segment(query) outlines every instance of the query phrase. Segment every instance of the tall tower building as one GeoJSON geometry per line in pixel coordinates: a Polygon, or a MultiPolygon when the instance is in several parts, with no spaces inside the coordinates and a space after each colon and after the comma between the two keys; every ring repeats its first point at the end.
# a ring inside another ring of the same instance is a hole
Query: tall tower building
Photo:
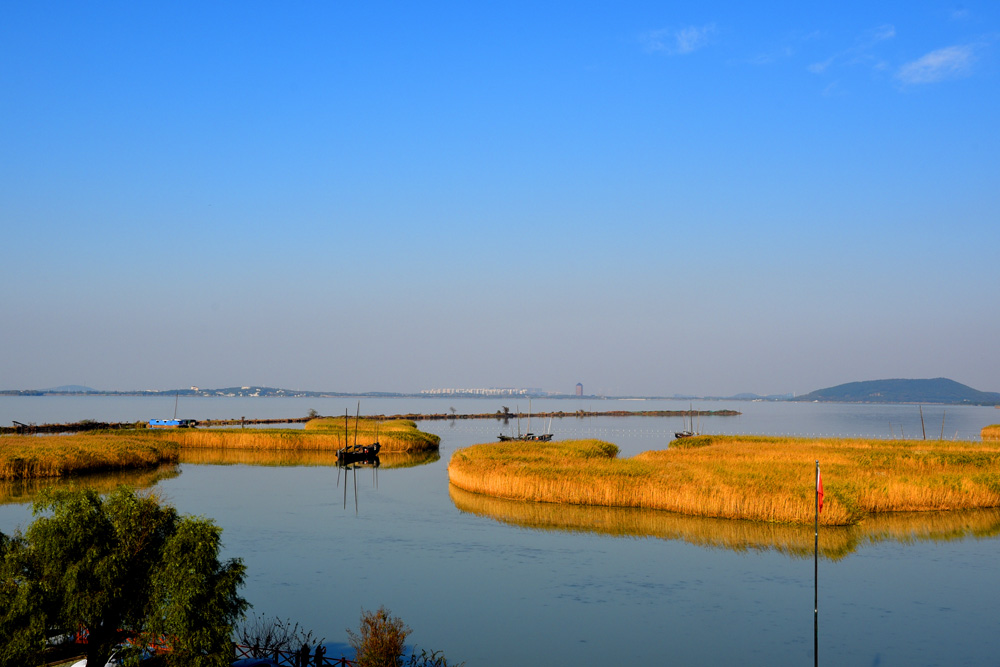
{"type": "Polygon", "coordinates": [[[583,394],[583,387],[582,383],[577,383],[576,385],[575,392],[576,396],[582,396],[583,394]]]}

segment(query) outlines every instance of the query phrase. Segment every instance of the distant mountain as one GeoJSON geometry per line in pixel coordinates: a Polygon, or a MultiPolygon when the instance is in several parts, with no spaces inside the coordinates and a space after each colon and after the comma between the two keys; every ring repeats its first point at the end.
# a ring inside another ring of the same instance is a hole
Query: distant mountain
{"type": "Polygon", "coordinates": [[[63,386],[56,387],[40,390],[47,393],[97,393],[97,390],[89,387],[78,385],[65,385],[63,386]]]}
{"type": "Polygon", "coordinates": [[[923,403],[989,405],[1000,405],[1000,393],[980,391],[946,378],[933,379],[893,379],[853,382],[815,391],[791,399],[797,401],[844,402],[891,403],[923,403]]]}

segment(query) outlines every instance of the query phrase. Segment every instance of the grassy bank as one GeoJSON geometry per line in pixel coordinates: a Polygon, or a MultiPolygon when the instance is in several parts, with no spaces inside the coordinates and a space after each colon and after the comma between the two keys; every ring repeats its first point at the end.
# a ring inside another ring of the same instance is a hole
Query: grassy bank
{"type": "Polygon", "coordinates": [[[60,436],[3,436],[0,440],[0,480],[13,480],[31,478],[55,478],[77,473],[86,473],[148,467],[168,462],[177,462],[179,449],[177,444],[168,440],[151,439],[139,432],[117,432],[112,433],[60,436]]]}
{"type": "Polygon", "coordinates": [[[618,459],[616,446],[595,440],[542,443],[504,443],[473,446],[456,452],[448,466],[451,483],[464,490],[515,500],[667,510],[688,515],[800,524],[814,521],[814,461],[822,462],[826,502],[819,521],[832,525],[849,525],[881,512],[969,509],[1000,506],[1000,445],[947,441],[902,441],[721,436],[703,436],[677,442],[669,450],[646,452],[630,459],[618,459]]]}
{"type": "Polygon", "coordinates": [[[981,438],[984,440],[1000,440],[1000,424],[996,425],[991,425],[984,427],[981,431],[981,438]]]}

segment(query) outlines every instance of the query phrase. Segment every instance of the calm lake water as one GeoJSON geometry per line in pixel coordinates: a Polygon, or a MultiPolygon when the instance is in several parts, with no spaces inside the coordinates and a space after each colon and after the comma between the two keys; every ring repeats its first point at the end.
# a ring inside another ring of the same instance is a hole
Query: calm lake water
{"type": "MultiPolygon", "coordinates": [[[[469,444],[492,441],[505,426],[493,420],[420,422],[420,428],[442,436],[440,458],[414,467],[360,470],[346,497],[336,468],[320,465],[293,466],[181,464],[165,472],[154,486],[183,512],[211,517],[223,528],[226,555],[244,558],[249,577],[243,593],[259,613],[296,620],[333,643],[346,643],[346,628],[356,628],[361,610],[385,606],[412,627],[411,642],[469,665],[811,664],[813,648],[813,529],[687,518],[668,514],[494,502],[449,488],[446,467],[452,452],[469,444]]],[[[995,601],[1000,587],[1000,512],[896,516],[855,531],[821,530],[819,655],[825,665],[1000,665],[1000,622],[995,601]]],[[[921,438],[918,406],[804,404],[695,401],[695,410],[736,409],[743,416],[702,418],[702,432],[891,437],[921,438]]],[[[173,399],[89,397],[0,397],[0,422],[130,421],[174,415],[173,399]]],[[[181,399],[177,416],[189,418],[277,418],[355,412],[358,399],[181,399]]],[[[683,424],[679,418],[595,418],[553,420],[556,438],[595,437],[618,443],[624,456],[666,446],[683,424]]],[[[950,438],[978,440],[981,426],[1000,422],[1000,410],[979,407],[923,406],[924,430],[934,438],[950,438]]],[[[502,405],[527,410],[527,402],[489,399],[363,399],[361,413],[495,412],[502,405]]],[[[603,400],[533,400],[533,411],[686,409],[689,401],[607,401],[603,400]]],[[[0,504],[0,531],[9,532],[31,520],[26,503],[0,504]]],[[[532,419],[531,430],[545,432],[548,422],[532,419]]]]}

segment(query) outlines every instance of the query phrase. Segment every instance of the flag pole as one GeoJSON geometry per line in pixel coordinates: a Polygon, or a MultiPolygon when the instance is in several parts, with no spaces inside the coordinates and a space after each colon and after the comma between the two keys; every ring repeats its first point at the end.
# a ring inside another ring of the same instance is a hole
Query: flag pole
{"type": "Polygon", "coordinates": [[[819,462],[817,459],[816,464],[815,505],[814,553],[814,666],[818,667],[818,519],[820,508],[821,479],[820,474],[819,462]]]}

